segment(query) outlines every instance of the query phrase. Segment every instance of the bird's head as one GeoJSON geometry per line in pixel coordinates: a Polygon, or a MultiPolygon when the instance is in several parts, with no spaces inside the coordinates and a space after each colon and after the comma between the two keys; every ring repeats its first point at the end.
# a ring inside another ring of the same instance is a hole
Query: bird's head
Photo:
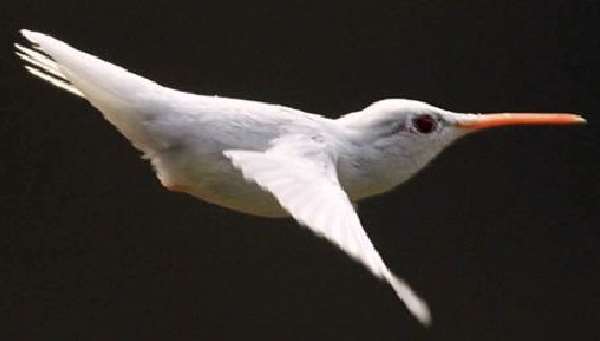
{"type": "Polygon", "coordinates": [[[374,103],[361,111],[343,116],[339,121],[348,128],[355,145],[362,149],[363,164],[369,163],[374,167],[382,168],[378,172],[381,177],[391,177],[390,181],[398,183],[405,180],[428,163],[432,159],[455,140],[467,134],[488,128],[515,125],[568,125],[586,123],[580,115],[559,113],[496,113],[480,114],[451,112],[419,101],[400,99],[386,99],[374,103]]]}
{"type": "Polygon", "coordinates": [[[447,145],[454,140],[467,134],[487,128],[515,125],[563,125],[582,124],[586,122],[580,115],[561,113],[489,113],[485,114],[461,113],[456,113],[441,109],[420,101],[401,99],[387,99],[378,101],[361,111],[343,116],[341,120],[346,126],[355,127],[363,133],[371,137],[374,143],[385,144],[385,140],[392,142],[396,140],[403,140],[412,144],[425,145],[429,148],[442,147],[447,145]]]}
{"type": "Polygon", "coordinates": [[[461,136],[487,128],[515,125],[563,125],[582,124],[586,122],[580,115],[561,113],[488,113],[484,114],[478,113],[456,113],[445,110],[420,101],[401,99],[386,99],[374,103],[362,111],[345,115],[341,120],[352,126],[361,126],[366,128],[374,135],[381,137],[392,135],[404,136],[425,143],[447,143],[461,136]]]}

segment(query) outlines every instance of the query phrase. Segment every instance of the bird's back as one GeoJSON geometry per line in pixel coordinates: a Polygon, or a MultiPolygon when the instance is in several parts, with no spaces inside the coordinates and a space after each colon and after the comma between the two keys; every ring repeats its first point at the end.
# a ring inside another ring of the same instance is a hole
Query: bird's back
{"type": "Polygon", "coordinates": [[[330,120],[294,109],[261,102],[192,94],[162,86],[145,78],[129,72],[125,69],[78,50],[61,41],[40,33],[23,30],[22,32],[41,52],[18,45],[19,55],[30,64],[28,71],[87,100],[95,107],[137,148],[152,162],[163,185],[174,190],[184,191],[207,201],[237,210],[259,215],[276,216],[285,215],[273,198],[255,185],[243,180],[240,174],[223,155],[222,151],[239,149],[260,151],[267,149],[272,141],[281,135],[296,132],[318,133],[330,120]]]}
{"type": "Polygon", "coordinates": [[[149,126],[154,135],[166,136],[163,147],[154,151],[149,157],[157,172],[157,176],[166,187],[191,194],[206,201],[235,210],[260,216],[277,217],[288,215],[279,205],[270,193],[266,192],[256,185],[245,180],[240,173],[222,153],[226,150],[244,150],[265,151],[279,137],[295,132],[301,133],[320,134],[324,125],[331,124],[327,120],[290,109],[262,103],[246,101],[241,103],[234,100],[211,97],[199,96],[190,100],[190,109],[184,110],[178,109],[177,119],[168,119],[156,121],[149,126]],[[204,106],[210,103],[210,109],[204,106]]]}

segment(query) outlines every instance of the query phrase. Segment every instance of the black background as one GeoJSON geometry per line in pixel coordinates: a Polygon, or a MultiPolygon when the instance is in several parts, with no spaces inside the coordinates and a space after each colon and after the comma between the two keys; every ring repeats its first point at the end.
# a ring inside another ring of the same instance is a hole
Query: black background
{"type": "Polygon", "coordinates": [[[596,1],[401,1],[358,5],[346,1],[309,4],[294,0],[269,3],[248,2],[167,1],[123,2],[12,1],[1,4],[0,114],[0,304],[1,340],[327,340],[600,340],[600,144],[598,122],[600,108],[600,4],[596,1]],[[454,111],[563,111],[584,113],[590,124],[580,127],[523,127],[499,129],[467,137],[447,150],[417,177],[395,191],[363,203],[359,209],[364,225],[392,270],[404,278],[430,303],[435,321],[430,329],[423,328],[411,317],[389,287],[325,241],[288,220],[270,220],[243,215],[163,190],[145,160],[87,103],[28,75],[11,52],[19,27],[42,31],[166,85],[199,93],[271,101],[334,117],[388,97],[421,99],[454,111]]]}

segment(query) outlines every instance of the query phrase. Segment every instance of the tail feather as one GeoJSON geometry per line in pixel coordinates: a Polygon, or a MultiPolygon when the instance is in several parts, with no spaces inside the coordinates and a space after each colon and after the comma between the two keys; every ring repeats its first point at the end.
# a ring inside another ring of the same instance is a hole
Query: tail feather
{"type": "Polygon", "coordinates": [[[15,53],[24,60],[46,71],[62,78],[65,76],[59,71],[58,64],[50,59],[49,57],[33,50],[25,47],[17,43],[13,44],[19,52],[15,53]]]}
{"type": "Polygon", "coordinates": [[[75,87],[67,80],[65,76],[60,70],[58,64],[43,54],[15,43],[15,47],[19,52],[15,52],[21,59],[30,64],[25,66],[26,70],[32,74],[48,82],[53,85],[63,89],[81,97],[85,97],[82,92],[75,87]]]}
{"type": "Polygon", "coordinates": [[[73,94],[81,97],[85,97],[83,93],[82,93],[76,88],[66,81],[43,72],[33,67],[29,66],[25,66],[27,71],[41,79],[45,80],[56,87],[61,88],[73,94]]]}
{"type": "Polygon", "coordinates": [[[147,123],[161,115],[172,98],[177,91],[163,87],[147,79],[129,72],[123,68],[99,59],[94,56],[78,50],[61,41],[44,34],[21,29],[21,34],[32,44],[31,48],[15,44],[16,54],[27,63],[26,68],[30,73],[58,87],[88,100],[91,104],[102,112],[105,118],[109,121],[139,149],[147,152],[155,148],[160,143],[147,132],[147,123]]]}
{"type": "Polygon", "coordinates": [[[20,30],[24,37],[31,42],[34,46],[50,56],[50,58],[33,50],[19,46],[19,50],[30,57],[45,71],[51,73],[57,73],[60,77],[68,80],[84,94],[88,92],[94,93],[100,91],[116,97],[130,96],[126,99],[130,101],[132,95],[143,96],[150,93],[157,94],[165,89],[154,82],[138,75],[132,74],[125,69],[102,60],[94,56],[76,49],[63,42],[44,34],[25,30],[20,30]],[[92,88],[86,89],[85,83],[91,83],[92,88]]]}

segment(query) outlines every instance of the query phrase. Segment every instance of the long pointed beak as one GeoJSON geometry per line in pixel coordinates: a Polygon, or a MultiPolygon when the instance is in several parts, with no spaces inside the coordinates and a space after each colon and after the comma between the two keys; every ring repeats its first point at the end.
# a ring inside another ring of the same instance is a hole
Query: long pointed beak
{"type": "Polygon", "coordinates": [[[503,126],[516,125],[564,125],[585,124],[586,120],[581,115],[566,113],[490,113],[486,114],[466,115],[456,121],[456,126],[471,129],[479,129],[503,126]]]}

